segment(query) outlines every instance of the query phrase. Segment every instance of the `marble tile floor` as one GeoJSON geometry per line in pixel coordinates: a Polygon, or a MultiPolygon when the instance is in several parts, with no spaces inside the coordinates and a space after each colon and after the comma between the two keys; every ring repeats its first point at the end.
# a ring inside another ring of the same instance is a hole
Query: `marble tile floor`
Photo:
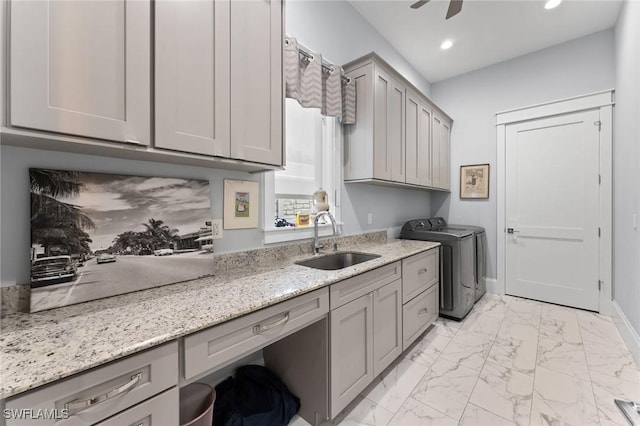
{"type": "MultiPolygon", "coordinates": [[[[455,425],[493,426],[506,425],[613,425],[628,426],[627,422],[614,403],[614,397],[640,402],[640,370],[610,317],[570,308],[509,296],[486,294],[462,322],[440,319],[410,348],[354,401],[333,423],[341,426],[364,425],[380,426],[455,425]]],[[[293,424],[301,426],[307,423],[298,418],[293,424]]]]}

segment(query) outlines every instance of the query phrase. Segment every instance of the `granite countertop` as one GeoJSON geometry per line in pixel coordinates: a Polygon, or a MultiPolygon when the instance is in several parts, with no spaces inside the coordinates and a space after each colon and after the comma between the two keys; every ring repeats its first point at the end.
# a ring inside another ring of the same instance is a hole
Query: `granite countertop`
{"type": "Polygon", "coordinates": [[[357,242],[348,249],[378,254],[382,257],[336,271],[324,271],[296,265],[292,262],[312,255],[298,253],[285,259],[275,257],[268,267],[263,263],[253,268],[246,258],[245,264],[217,272],[215,276],[156,288],[33,314],[13,313],[6,315],[0,323],[0,400],[108,362],[181,337],[317,289],[437,246],[439,243],[403,240],[393,240],[386,242],[357,242]]]}

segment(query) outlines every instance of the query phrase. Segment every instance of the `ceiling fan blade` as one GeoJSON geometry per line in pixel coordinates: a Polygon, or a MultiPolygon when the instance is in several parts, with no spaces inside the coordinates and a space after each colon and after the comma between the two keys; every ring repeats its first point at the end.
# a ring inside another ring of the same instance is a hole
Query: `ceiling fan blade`
{"type": "Polygon", "coordinates": [[[425,4],[429,2],[431,0],[418,0],[417,2],[413,3],[410,7],[414,9],[417,9],[421,7],[425,4]]]}
{"type": "Polygon", "coordinates": [[[446,17],[446,19],[448,19],[456,15],[460,12],[462,8],[463,0],[451,0],[449,6],[446,17]]]}

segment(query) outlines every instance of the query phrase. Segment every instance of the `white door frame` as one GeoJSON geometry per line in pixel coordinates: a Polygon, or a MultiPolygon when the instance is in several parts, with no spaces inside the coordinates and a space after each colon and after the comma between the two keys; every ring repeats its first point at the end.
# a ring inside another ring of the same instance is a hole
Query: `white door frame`
{"type": "Polygon", "coordinates": [[[612,198],[613,183],[612,176],[612,160],[614,88],[581,96],[554,101],[500,112],[496,113],[497,139],[497,229],[497,282],[499,293],[506,294],[506,240],[507,236],[505,227],[506,213],[506,125],[519,122],[562,114],[594,109],[599,109],[601,126],[600,141],[600,173],[601,179],[599,208],[601,236],[599,243],[599,264],[601,287],[599,302],[599,313],[611,315],[612,283],[612,211],[613,207],[612,198]]]}

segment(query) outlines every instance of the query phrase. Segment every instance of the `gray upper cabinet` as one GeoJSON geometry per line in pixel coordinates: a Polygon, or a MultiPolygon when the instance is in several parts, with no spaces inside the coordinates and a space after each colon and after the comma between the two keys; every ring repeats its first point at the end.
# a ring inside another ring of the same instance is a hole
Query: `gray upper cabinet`
{"type": "Polygon", "coordinates": [[[388,64],[373,52],[345,65],[346,74],[356,82],[356,124],[345,126],[345,145],[344,178],[346,182],[368,182],[386,185],[407,186],[419,189],[449,189],[449,136],[452,120],[407,81],[388,64]],[[432,145],[437,141],[439,145],[435,149],[432,145]],[[433,121],[438,113],[438,122],[433,121]]]}
{"type": "Polygon", "coordinates": [[[150,143],[151,80],[150,55],[151,38],[150,2],[117,0],[99,2],[42,0],[38,1],[12,1],[10,11],[10,116],[9,123],[13,126],[92,138],[146,145],[150,143]]]}
{"type": "Polygon", "coordinates": [[[231,158],[276,165],[283,165],[283,115],[284,101],[282,68],[283,28],[283,5],[281,0],[236,1],[231,2],[231,48],[230,52],[231,70],[231,158]]]}
{"type": "Polygon", "coordinates": [[[405,136],[406,158],[406,183],[422,186],[432,186],[431,165],[431,145],[432,111],[428,104],[424,101],[422,97],[412,90],[406,89],[406,125],[405,136]]]}
{"type": "Polygon", "coordinates": [[[443,117],[437,114],[433,114],[433,142],[432,147],[433,181],[433,186],[440,189],[450,190],[450,130],[451,126],[450,122],[443,117]]]}
{"type": "Polygon", "coordinates": [[[156,4],[156,147],[201,154],[218,156],[273,165],[283,165],[283,125],[282,45],[283,37],[282,2],[278,0],[250,2],[224,0],[220,1],[163,1],[156,4]]]}
{"type": "Polygon", "coordinates": [[[404,87],[391,77],[382,67],[376,66],[375,70],[374,107],[374,127],[373,138],[374,162],[373,177],[377,179],[399,182],[404,182],[405,151],[404,146],[404,87]]]}
{"type": "Polygon", "coordinates": [[[278,168],[283,165],[283,119],[284,99],[282,61],[283,39],[283,0],[234,1],[230,0],[180,1],[120,0],[98,1],[73,0],[63,1],[47,0],[25,1],[11,1],[7,35],[10,41],[10,54],[7,59],[11,77],[8,94],[9,118],[3,131],[17,135],[10,144],[142,160],[171,162],[254,171],[278,168]],[[111,142],[123,142],[133,146],[129,150],[111,142]]]}
{"type": "Polygon", "coordinates": [[[230,1],[184,1],[166,0],[155,3],[155,147],[202,154],[229,157],[230,151],[230,1]]]}

